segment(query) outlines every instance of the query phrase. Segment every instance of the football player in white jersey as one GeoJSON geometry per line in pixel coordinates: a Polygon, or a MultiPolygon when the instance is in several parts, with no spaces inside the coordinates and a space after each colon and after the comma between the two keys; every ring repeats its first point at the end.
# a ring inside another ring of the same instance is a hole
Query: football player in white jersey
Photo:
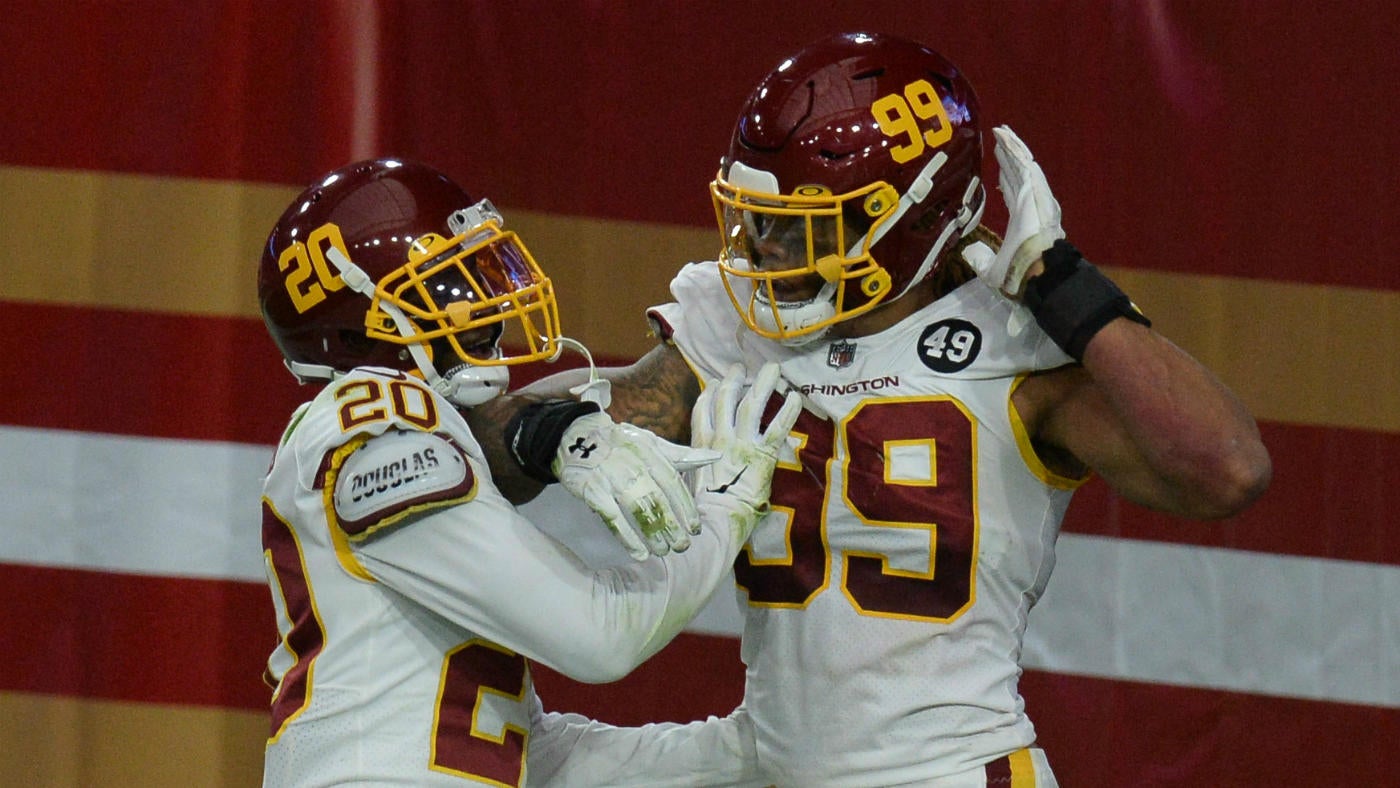
{"type": "MultiPolygon", "coordinates": [[[[1017,688],[1026,618],[1050,579],[1059,525],[1074,490],[1095,472],[1131,501],[1189,518],[1221,518],[1240,512],[1266,489],[1272,468],[1253,419],[1235,396],[1204,367],[1158,333],[1120,290],[1064,240],[1059,207],[1028,148],[1005,126],[994,130],[1001,190],[1010,216],[1003,240],[979,224],[984,205],[982,119],[971,83],[952,63],[918,43],[886,35],[856,33],[824,38],[785,60],[751,92],[711,190],[723,239],[719,260],[685,266],[670,285],[674,301],[649,312],[663,342],[633,366],[603,372],[613,383],[612,413],[678,441],[685,438],[687,408],[702,388],[737,362],[754,371],[774,361],[806,405],[772,482],[772,507],[736,560],[747,688],[736,718],[754,731],[759,768],[778,786],[1055,785],[1017,688]]],[[[572,378],[567,372],[525,390],[526,397],[557,391],[572,378]]]]}
{"type": "Polygon", "coordinates": [[[281,638],[266,667],[273,690],[265,785],[394,784],[424,785],[627,784],[613,769],[651,776],[634,784],[730,782],[752,758],[741,720],[694,726],[706,743],[694,763],[664,752],[668,736],[687,727],[670,725],[635,732],[544,713],[531,685],[531,659],[585,682],[617,680],[667,643],[706,602],[764,509],[773,464],[801,405],[793,393],[787,410],[761,431],[758,419],[778,380],[775,365],[744,395],[734,374],[695,407],[698,453],[612,421],[600,410],[600,383],[576,400],[537,404],[513,424],[533,441],[564,442],[564,459],[549,468],[600,510],[636,554],[669,553],[663,557],[595,571],[520,515],[499,492],[461,412],[503,391],[509,365],[555,357],[561,341],[552,284],[489,202],[473,200],[444,174],[412,161],[381,159],[354,163],[327,175],[296,198],[271,232],[260,264],[259,296],[266,325],[294,375],[325,387],[296,411],[278,446],[263,491],[262,543],[281,638]],[[696,468],[698,491],[693,500],[671,466],[696,468]],[[502,349],[503,334],[516,342],[513,356],[502,349]],[[743,482],[719,485],[714,475],[743,482]]]}

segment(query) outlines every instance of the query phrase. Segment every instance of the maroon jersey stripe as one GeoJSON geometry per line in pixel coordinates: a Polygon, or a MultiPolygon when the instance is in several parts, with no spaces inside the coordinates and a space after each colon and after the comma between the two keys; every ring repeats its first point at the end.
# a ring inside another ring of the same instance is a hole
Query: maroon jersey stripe
{"type": "Polygon", "coordinates": [[[1012,772],[1010,758],[1004,756],[988,763],[984,766],[986,786],[1011,786],[1012,772]]]}

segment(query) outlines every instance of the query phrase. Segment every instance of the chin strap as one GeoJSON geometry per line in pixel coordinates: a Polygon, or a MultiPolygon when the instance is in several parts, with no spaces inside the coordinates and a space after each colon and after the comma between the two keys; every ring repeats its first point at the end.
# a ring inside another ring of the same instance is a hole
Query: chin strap
{"type": "MultiPolygon", "coordinates": [[[[928,253],[908,285],[900,292],[891,294],[888,301],[894,301],[927,276],[939,258],[951,235],[979,222],[985,206],[985,199],[980,178],[973,176],[964,194],[959,212],[943,230],[939,238],[930,248],[928,253]]],[[[947,153],[940,151],[928,161],[903,195],[891,217],[872,233],[868,243],[872,248],[885,234],[894,228],[907,211],[923,202],[933,188],[935,175],[948,161],[947,153]]]]}
{"type": "MultiPolygon", "coordinates": [[[[338,248],[332,246],[326,250],[325,256],[339,271],[342,279],[352,290],[373,300],[375,293],[375,286],[366,273],[356,265],[338,248]]],[[[424,349],[417,343],[411,343],[406,346],[416,365],[432,388],[450,399],[450,394],[456,387],[438,373],[424,349]]],[[[385,301],[380,306],[392,319],[401,336],[412,337],[418,333],[417,327],[395,304],[385,301]]]]}
{"type": "Polygon", "coordinates": [[[547,363],[555,363],[567,347],[575,350],[584,356],[589,368],[589,378],[587,382],[570,388],[570,393],[576,396],[580,402],[595,403],[601,410],[605,410],[611,403],[610,381],[602,378],[598,374],[596,365],[591,353],[583,343],[570,337],[560,336],[557,340],[557,347],[555,353],[547,359],[547,363]]]}
{"type": "MultiPolygon", "coordinates": [[[[765,307],[755,313],[755,320],[762,328],[777,335],[781,319],[783,329],[790,332],[803,329],[834,317],[836,313],[837,284],[831,281],[824,281],[820,290],[813,298],[799,304],[770,301],[759,292],[755,292],[755,301],[765,307]]],[[[799,347],[821,340],[830,330],[829,325],[800,335],[785,337],[775,340],[784,346],[799,347]]]]}
{"type": "Polygon", "coordinates": [[[303,363],[284,359],[284,364],[299,382],[304,385],[314,381],[326,381],[333,380],[339,373],[330,366],[303,363]]]}

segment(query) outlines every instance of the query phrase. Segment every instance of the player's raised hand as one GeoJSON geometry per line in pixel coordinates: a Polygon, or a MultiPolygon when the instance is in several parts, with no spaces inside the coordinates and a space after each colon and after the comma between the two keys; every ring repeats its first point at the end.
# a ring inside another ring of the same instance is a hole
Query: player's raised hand
{"type": "Polygon", "coordinates": [[[1051,191],[1043,171],[1023,141],[1006,125],[992,130],[996,140],[995,153],[1000,169],[1000,189],[1008,209],[1009,219],[1000,249],[993,255],[981,254],[965,256],[980,278],[1009,296],[1018,299],[1022,294],[1027,271],[1055,241],[1066,237],[1061,222],[1061,207],[1051,191]]]}

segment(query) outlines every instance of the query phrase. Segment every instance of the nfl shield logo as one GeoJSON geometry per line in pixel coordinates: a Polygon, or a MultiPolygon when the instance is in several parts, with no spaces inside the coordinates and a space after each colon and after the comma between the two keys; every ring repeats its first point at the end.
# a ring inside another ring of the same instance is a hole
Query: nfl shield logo
{"type": "Polygon", "coordinates": [[[827,363],[831,368],[840,369],[848,366],[853,362],[856,349],[856,343],[843,340],[830,344],[827,363]]]}

